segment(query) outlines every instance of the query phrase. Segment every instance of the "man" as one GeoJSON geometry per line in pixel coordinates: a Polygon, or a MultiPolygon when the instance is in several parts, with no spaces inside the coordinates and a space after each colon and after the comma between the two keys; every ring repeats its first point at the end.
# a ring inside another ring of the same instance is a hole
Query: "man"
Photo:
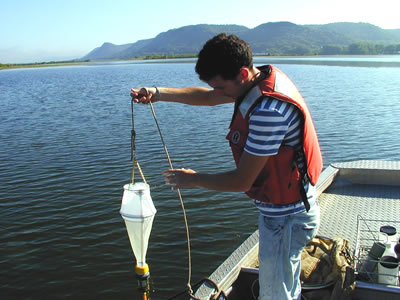
{"type": "Polygon", "coordinates": [[[138,102],[170,101],[193,105],[215,105],[227,103],[236,103],[228,138],[237,167],[231,171],[213,174],[202,174],[189,169],[180,169],[168,170],[164,172],[166,183],[171,184],[174,189],[200,187],[218,191],[243,192],[253,199],[260,211],[259,222],[259,267],[260,299],[300,299],[301,287],[299,278],[300,272],[301,251],[309,240],[315,236],[319,222],[319,211],[314,187],[322,168],[322,158],[314,126],[309,112],[304,100],[292,82],[279,70],[272,66],[254,67],[251,50],[247,43],[233,35],[219,34],[208,41],[200,52],[196,66],[196,72],[212,89],[193,87],[177,89],[173,88],[153,88],[131,89],[131,96],[138,102]]]}

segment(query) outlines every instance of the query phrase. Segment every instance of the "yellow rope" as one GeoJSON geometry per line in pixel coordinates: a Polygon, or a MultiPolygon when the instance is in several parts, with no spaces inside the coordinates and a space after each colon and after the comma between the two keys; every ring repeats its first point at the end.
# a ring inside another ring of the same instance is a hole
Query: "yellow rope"
{"type": "Polygon", "coordinates": [[[141,168],[139,163],[137,159],[136,161],[135,159],[137,167],[140,175],[143,181],[143,182],[147,184],[147,182],[141,168]]]}
{"type": "Polygon", "coordinates": [[[135,168],[135,164],[136,164],[138,171],[141,177],[143,182],[146,183],[147,183],[147,182],[144,175],[139,163],[137,159],[135,158],[137,157],[133,157],[133,162],[131,178],[131,184],[134,184],[134,178],[135,168]]]}

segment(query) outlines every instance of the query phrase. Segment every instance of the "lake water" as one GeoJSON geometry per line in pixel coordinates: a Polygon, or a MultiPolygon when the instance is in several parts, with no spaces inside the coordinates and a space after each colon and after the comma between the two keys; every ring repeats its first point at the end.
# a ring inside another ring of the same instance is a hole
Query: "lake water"
{"type": "MultiPolygon", "coordinates": [[[[7,70],[0,73],[0,298],[54,298],[139,299],[136,289],[135,262],[124,225],[119,213],[123,185],[129,182],[131,169],[130,150],[131,110],[129,93],[131,87],[154,86],[184,87],[190,85],[204,85],[195,74],[193,60],[176,60],[169,62],[120,62],[83,66],[7,70]]],[[[375,57],[255,58],[256,65],[274,63],[291,77],[307,101],[315,122],[326,166],[332,162],[365,159],[400,160],[400,56],[375,57]]],[[[156,291],[151,299],[165,299],[185,289],[188,277],[186,238],[182,213],[177,195],[163,184],[161,173],[168,165],[149,106],[135,104],[136,154],[151,188],[152,197],[158,212],[155,218],[147,256],[156,291]]],[[[219,193],[202,189],[182,190],[190,228],[192,251],[192,284],[210,274],[256,227],[257,210],[243,194],[219,193]]],[[[163,134],[175,167],[191,168],[201,172],[218,172],[233,169],[233,160],[225,137],[232,113],[232,104],[213,107],[192,107],[161,102],[154,105],[163,134]]]]}

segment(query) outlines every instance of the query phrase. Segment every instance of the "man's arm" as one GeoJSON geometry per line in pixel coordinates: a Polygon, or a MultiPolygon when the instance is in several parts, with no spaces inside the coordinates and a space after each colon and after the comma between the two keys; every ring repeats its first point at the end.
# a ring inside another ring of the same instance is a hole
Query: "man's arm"
{"type": "Polygon", "coordinates": [[[218,96],[213,90],[203,87],[172,88],[164,87],[158,87],[158,93],[156,88],[153,87],[151,88],[131,89],[131,95],[136,102],[145,103],[160,101],[172,102],[176,102],[191,105],[212,106],[222,104],[235,102],[233,98],[222,96],[218,96]]]}
{"type": "Polygon", "coordinates": [[[205,188],[218,191],[233,192],[244,192],[249,191],[262,169],[268,161],[269,156],[256,156],[243,151],[238,167],[234,170],[226,172],[214,174],[208,174],[196,173],[195,171],[188,169],[180,169],[168,170],[162,173],[166,176],[164,181],[168,184],[171,184],[173,189],[184,188],[202,187],[205,188]]]}

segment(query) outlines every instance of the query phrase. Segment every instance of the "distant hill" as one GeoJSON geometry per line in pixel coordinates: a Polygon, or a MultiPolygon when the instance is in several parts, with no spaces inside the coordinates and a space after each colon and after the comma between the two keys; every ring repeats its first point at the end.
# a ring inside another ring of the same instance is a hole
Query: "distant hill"
{"type": "Polygon", "coordinates": [[[96,48],[81,59],[89,59],[93,60],[104,59],[125,59],[140,56],[148,56],[164,54],[170,55],[181,54],[197,54],[205,42],[216,34],[223,32],[240,35],[240,34],[249,30],[247,27],[235,25],[208,25],[203,24],[199,25],[192,25],[170,30],[159,34],[154,38],[145,40],[140,40],[135,43],[122,45],[116,45],[109,43],[105,43],[100,47],[96,48]]]}
{"type": "Polygon", "coordinates": [[[161,33],[140,48],[133,48],[134,45],[129,49],[124,52],[124,58],[132,57],[132,53],[136,56],[166,54],[194,54],[198,52],[206,41],[215,35],[221,32],[227,32],[239,35],[243,32],[249,31],[247,27],[235,25],[192,25],[174,29],[161,33]]]}
{"type": "Polygon", "coordinates": [[[288,22],[278,22],[274,23],[266,23],[252,29],[240,36],[251,45],[253,52],[258,53],[278,53],[287,54],[296,53],[296,48],[299,52],[300,48],[309,49],[319,49],[323,46],[329,44],[337,44],[343,46],[351,43],[352,39],[334,31],[330,32],[317,27],[298,25],[288,22]]]}
{"type": "Polygon", "coordinates": [[[400,29],[388,29],[387,31],[389,32],[393,35],[398,39],[400,39],[400,29]]]}
{"type": "Polygon", "coordinates": [[[116,45],[111,43],[110,43],[105,42],[101,47],[96,48],[93,50],[87,55],[82,59],[88,59],[97,60],[106,59],[112,57],[119,57],[121,52],[122,53],[137,43],[133,44],[116,45]]]}
{"type": "MultiPolygon", "coordinates": [[[[384,44],[393,43],[399,43],[400,39],[400,29],[398,29],[398,33],[396,36],[395,30],[389,30],[383,29],[377,26],[367,23],[356,23],[340,22],[338,23],[332,23],[324,25],[314,25],[323,30],[330,33],[333,32],[337,33],[340,35],[347,37],[353,41],[362,41],[380,43],[384,44]]],[[[308,26],[313,27],[313,24],[308,26]]]]}
{"type": "Polygon", "coordinates": [[[216,34],[223,32],[230,34],[235,34],[249,43],[254,53],[273,54],[316,54],[328,46],[338,49],[349,46],[355,43],[367,43],[383,45],[400,45],[400,29],[383,29],[373,24],[344,22],[319,25],[299,25],[289,22],[269,22],[250,29],[244,26],[234,25],[212,25],[204,24],[187,26],[162,32],[153,38],[122,45],[117,45],[110,43],[105,43],[81,58],[86,60],[125,59],[143,56],[168,55],[191,54],[197,54],[205,42],[216,34]]]}

